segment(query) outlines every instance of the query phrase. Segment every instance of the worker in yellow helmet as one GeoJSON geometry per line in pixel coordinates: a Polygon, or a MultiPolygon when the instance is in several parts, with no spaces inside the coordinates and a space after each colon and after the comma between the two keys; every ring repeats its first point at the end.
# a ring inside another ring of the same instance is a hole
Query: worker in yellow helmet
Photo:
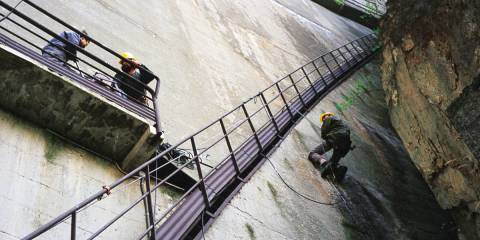
{"type": "Polygon", "coordinates": [[[331,112],[326,112],[320,115],[320,121],[322,125],[321,129],[322,143],[313,149],[307,158],[313,163],[315,167],[320,169],[322,179],[330,176],[337,181],[341,181],[345,175],[347,168],[338,164],[341,158],[342,158],[351,150],[350,129],[342,120],[335,116],[335,114],[331,112]],[[333,154],[329,161],[323,155],[332,149],[333,149],[333,154]]]}
{"type": "Polygon", "coordinates": [[[124,52],[120,54],[122,57],[119,62],[122,72],[126,74],[117,73],[114,78],[115,80],[115,86],[113,87],[118,87],[121,92],[124,93],[127,98],[132,100],[137,103],[146,104],[146,90],[145,85],[148,85],[156,76],[144,65],[139,62],[134,56],[134,55],[128,52],[124,52]],[[131,77],[125,76],[127,75],[131,77]]]}

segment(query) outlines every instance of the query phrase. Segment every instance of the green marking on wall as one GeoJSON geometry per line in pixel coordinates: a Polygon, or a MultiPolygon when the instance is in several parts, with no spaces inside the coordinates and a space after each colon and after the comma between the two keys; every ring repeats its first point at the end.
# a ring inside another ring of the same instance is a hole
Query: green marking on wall
{"type": "Polygon", "coordinates": [[[255,240],[256,240],[256,238],[254,230],[252,226],[248,223],[246,223],[245,226],[247,229],[247,231],[249,235],[250,239],[255,240]]]}
{"type": "Polygon", "coordinates": [[[275,201],[277,201],[278,193],[274,186],[268,181],[267,180],[267,185],[270,190],[275,201]]]}

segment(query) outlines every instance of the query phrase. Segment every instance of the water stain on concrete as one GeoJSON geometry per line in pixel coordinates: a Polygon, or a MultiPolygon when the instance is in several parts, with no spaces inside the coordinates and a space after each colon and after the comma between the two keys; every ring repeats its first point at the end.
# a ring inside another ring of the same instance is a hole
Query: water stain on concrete
{"type": "Polygon", "coordinates": [[[246,223],[245,226],[247,230],[249,236],[251,240],[256,240],[255,232],[253,227],[248,223],[246,223]]]}

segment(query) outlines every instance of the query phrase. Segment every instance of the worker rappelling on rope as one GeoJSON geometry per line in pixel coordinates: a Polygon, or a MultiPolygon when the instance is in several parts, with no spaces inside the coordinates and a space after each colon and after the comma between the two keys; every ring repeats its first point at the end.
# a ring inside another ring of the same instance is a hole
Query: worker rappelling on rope
{"type": "Polygon", "coordinates": [[[121,66],[121,69],[124,74],[118,73],[114,76],[115,85],[130,99],[146,104],[146,89],[145,85],[149,84],[155,77],[155,76],[145,65],[141,64],[139,60],[134,57],[134,55],[128,52],[124,52],[119,55],[128,60],[128,62],[122,59],[118,62],[121,66]],[[127,74],[137,81],[134,81],[126,75],[127,74]]]}
{"type": "Polygon", "coordinates": [[[51,39],[45,47],[43,47],[42,52],[43,57],[48,59],[59,64],[66,66],[67,61],[77,61],[77,50],[75,46],[82,48],[87,47],[90,42],[87,32],[84,30],[80,34],[76,32],[70,31],[65,31],[61,33],[58,37],[51,39]],[[63,39],[62,38],[69,42],[68,44],[59,39],[63,39]]]}
{"type": "Polygon", "coordinates": [[[311,151],[308,158],[316,168],[320,169],[322,178],[332,178],[337,181],[341,181],[346,174],[347,168],[344,166],[339,165],[339,161],[352,149],[350,137],[350,129],[343,121],[330,112],[326,112],[320,115],[320,122],[322,122],[321,133],[323,139],[321,144],[320,144],[311,151]],[[331,150],[333,148],[333,154],[328,161],[324,156],[325,153],[331,150]]]}

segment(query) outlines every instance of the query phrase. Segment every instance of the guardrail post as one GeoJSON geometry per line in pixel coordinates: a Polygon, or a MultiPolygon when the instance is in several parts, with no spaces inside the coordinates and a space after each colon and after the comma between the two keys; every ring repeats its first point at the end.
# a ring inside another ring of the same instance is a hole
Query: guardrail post
{"type": "Polygon", "coordinates": [[[242,104],[242,108],[245,115],[252,131],[254,135],[254,137],[259,147],[259,151],[262,152],[263,152],[263,146],[262,146],[259,138],[256,131],[254,126],[249,115],[245,106],[245,104],[242,104]]]}
{"type": "Polygon", "coordinates": [[[147,197],[146,195],[147,201],[147,206],[149,222],[149,227],[151,227],[150,239],[153,240],[155,240],[155,228],[154,223],[155,225],[153,210],[153,205],[151,197],[150,177],[150,172],[149,165],[147,165],[145,181],[146,187],[147,197]]]}
{"type": "Polygon", "coordinates": [[[343,54],[341,50],[340,49],[342,48],[337,49],[337,50],[342,57],[343,59],[344,57],[344,59],[348,66],[349,65],[351,68],[352,66],[352,65],[348,60],[343,54]]]}
{"type": "Polygon", "coordinates": [[[267,111],[268,114],[273,124],[275,129],[276,129],[277,133],[280,133],[280,131],[277,123],[273,115],[269,106],[263,93],[262,91],[260,94],[260,95],[263,102],[264,102],[264,106],[267,111]]]}
{"type": "Polygon", "coordinates": [[[352,58],[353,61],[354,59],[355,63],[356,63],[360,62],[359,61],[356,54],[354,55],[348,46],[350,46],[348,45],[352,43],[351,42],[348,44],[343,46],[345,47],[345,48],[348,52],[352,58]]]}
{"type": "Polygon", "coordinates": [[[292,83],[293,86],[304,108],[305,107],[306,109],[306,104],[303,99],[293,79],[291,75],[289,75],[289,78],[292,83]]]}
{"type": "Polygon", "coordinates": [[[204,201],[206,208],[210,208],[210,205],[207,192],[206,193],[206,189],[203,176],[201,169],[200,163],[198,158],[198,154],[195,143],[194,137],[193,135],[190,139],[193,152],[194,156],[194,160],[196,165],[198,175],[200,179],[200,182],[199,187],[202,193],[204,200],[204,201]]]}
{"type": "Polygon", "coordinates": [[[288,102],[287,102],[282,90],[281,89],[277,81],[275,84],[284,103],[288,113],[289,113],[290,117],[293,118],[293,114],[288,104],[288,102]]]}
{"type": "Polygon", "coordinates": [[[313,84],[312,83],[311,79],[309,77],[304,68],[304,66],[302,66],[301,69],[310,85],[313,90],[316,94],[318,93],[313,84]]]}
{"type": "Polygon", "coordinates": [[[333,54],[333,51],[329,52],[329,53],[332,57],[335,62],[339,68],[339,69],[343,71],[343,70],[342,66],[341,66],[336,58],[333,54]]]}
{"type": "Polygon", "coordinates": [[[358,45],[362,50],[365,54],[365,55],[369,55],[369,54],[371,51],[368,44],[367,44],[363,38],[362,37],[361,41],[357,41],[358,45]],[[363,48],[362,46],[361,42],[362,44],[363,42],[363,48]]]}
{"type": "Polygon", "coordinates": [[[224,138],[226,142],[228,149],[229,150],[233,165],[238,177],[240,177],[241,172],[238,166],[234,152],[232,148],[231,143],[228,136],[223,119],[224,118],[220,118],[219,121],[222,129],[223,135],[224,133],[224,138]]]}
{"type": "Polygon", "coordinates": [[[71,215],[71,240],[75,240],[76,238],[76,211],[74,211],[71,215]]]}
{"type": "Polygon", "coordinates": [[[336,79],[336,77],[334,73],[328,64],[329,63],[325,60],[324,56],[321,56],[321,58],[324,63],[334,79],[336,79]]]}
{"type": "Polygon", "coordinates": [[[361,56],[365,55],[363,54],[359,51],[358,51],[357,47],[352,43],[357,42],[355,41],[351,42],[350,44],[357,54],[355,55],[357,56],[361,59],[360,60],[364,58],[361,56]]]}
{"type": "Polygon", "coordinates": [[[160,111],[160,105],[158,102],[158,95],[160,91],[160,80],[158,77],[157,80],[155,92],[155,96],[152,96],[154,109],[155,113],[156,122],[155,126],[157,134],[160,134],[162,130],[161,128],[160,111]]]}
{"type": "Polygon", "coordinates": [[[313,61],[312,62],[315,68],[321,79],[324,84],[325,88],[327,85],[327,84],[317,65],[315,64],[315,60],[313,61]]]}
{"type": "Polygon", "coordinates": [[[367,49],[370,53],[372,52],[371,48],[371,44],[368,44],[370,43],[372,43],[368,38],[368,42],[370,42],[368,43],[364,40],[364,38],[359,39],[363,42],[366,48],[366,49],[363,50],[367,51],[367,49]]]}

